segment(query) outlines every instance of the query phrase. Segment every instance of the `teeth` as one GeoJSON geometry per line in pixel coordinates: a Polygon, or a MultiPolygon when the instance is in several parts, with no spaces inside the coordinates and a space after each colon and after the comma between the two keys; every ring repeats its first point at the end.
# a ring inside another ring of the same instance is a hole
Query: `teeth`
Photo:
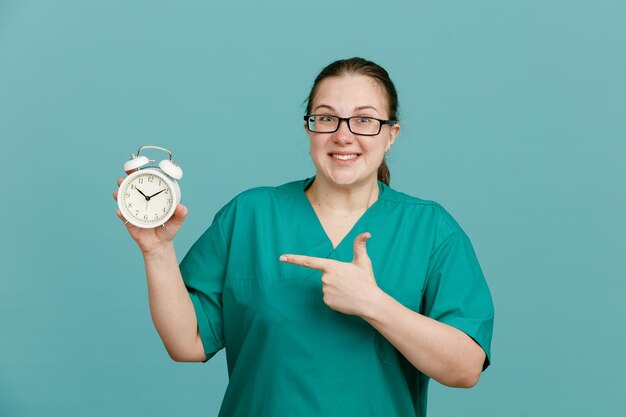
{"type": "Polygon", "coordinates": [[[343,160],[347,160],[356,158],[359,155],[354,154],[348,155],[344,155],[332,154],[331,156],[337,159],[343,160]]]}

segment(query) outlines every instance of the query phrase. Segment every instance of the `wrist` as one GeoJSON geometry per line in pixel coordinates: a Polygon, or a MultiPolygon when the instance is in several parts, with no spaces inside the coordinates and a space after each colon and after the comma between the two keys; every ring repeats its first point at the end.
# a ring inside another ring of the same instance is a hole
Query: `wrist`
{"type": "Polygon", "coordinates": [[[384,304],[386,300],[389,296],[383,290],[378,287],[376,287],[368,301],[363,308],[363,312],[360,317],[369,322],[375,321],[379,317],[380,313],[384,308],[384,304]]]}
{"type": "Polygon", "coordinates": [[[142,250],[142,254],[145,260],[147,261],[155,259],[160,259],[169,254],[173,252],[174,248],[173,245],[173,241],[168,241],[148,250],[142,250]]]}

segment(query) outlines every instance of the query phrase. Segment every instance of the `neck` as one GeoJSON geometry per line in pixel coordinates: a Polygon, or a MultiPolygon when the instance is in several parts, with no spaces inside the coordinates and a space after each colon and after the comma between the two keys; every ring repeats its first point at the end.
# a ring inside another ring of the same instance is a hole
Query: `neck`
{"type": "Polygon", "coordinates": [[[347,216],[352,214],[363,213],[378,199],[379,189],[376,177],[364,183],[344,186],[339,186],[321,176],[316,175],[315,179],[305,192],[312,205],[325,210],[341,215],[347,216]]]}

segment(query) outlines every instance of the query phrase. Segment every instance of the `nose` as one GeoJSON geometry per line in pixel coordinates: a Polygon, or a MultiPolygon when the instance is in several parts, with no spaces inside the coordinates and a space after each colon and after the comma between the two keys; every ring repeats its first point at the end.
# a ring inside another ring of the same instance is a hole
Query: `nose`
{"type": "Polygon", "coordinates": [[[349,128],[348,124],[348,120],[340,120],[339,123],[338,129],[335,133],[334,136],[335,141],[339,143],[350,143],[353,139],[353,135],[349,128]]]}

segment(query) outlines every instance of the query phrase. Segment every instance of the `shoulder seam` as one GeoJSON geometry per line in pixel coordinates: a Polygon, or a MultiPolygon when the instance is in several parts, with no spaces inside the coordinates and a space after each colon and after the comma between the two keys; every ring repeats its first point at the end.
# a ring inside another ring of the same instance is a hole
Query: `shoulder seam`
{"type": "Polygon", "coordinates": [[[433,262],[433,258],[444,245],[460,232],[457,230],[453,230],[451,234],[445,237],[430,254],[428,259],[426,276],[422,288],[422,294],[424,293],[430,280],[432,272],[431,270],[433,262]]]}
{"type": "Polygon", "coordinates": [[[216,220],[219,233],[221,237],[225,247],[229,246],[228,245],[228,241],[227,241],[224,233],[222,228],[221,221],[222,212],[220,211],[216,220]]]}
{"type": "Polygon", "coordinates": [[[452,229],[452,234],[458,231],[459,227],[451,223],[449,219],[448,220],[448,216],[452,216],[439,204],[437,204],[440,216],[442,217],[449,228],[451,231],[452,229]]]}

